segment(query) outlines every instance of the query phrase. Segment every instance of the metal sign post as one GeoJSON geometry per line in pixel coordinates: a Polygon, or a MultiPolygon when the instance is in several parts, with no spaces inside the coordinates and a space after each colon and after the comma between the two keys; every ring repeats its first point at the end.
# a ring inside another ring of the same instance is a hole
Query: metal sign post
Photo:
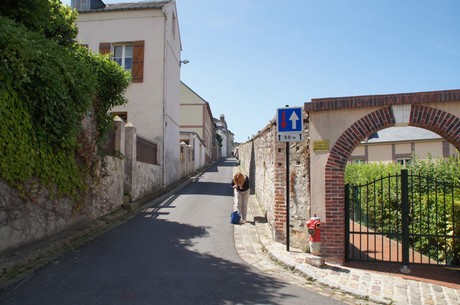
{"type": "Polygon", "coordinates": [[[286,154],[285,152],[286,158],[286,251],[290,251],[289,247],[290,243],[290,194],[289,189],[290,191],[289,177],[290,153],[289,142],[286,142],[286,154]]]}
{"type": "Polygon", "coordinates": [[[289,142],[297,142],[302,140],[303,126],[303,113],[301,107],[290,107],[286,104],[286,108],[279,108],[277,111],[277,130],[278,134],[277,138],[279,142],[286,142],[286,204],[286,251],[289,251],[290,241],[290,183],[289,179],[290,153],[289,142]]]}

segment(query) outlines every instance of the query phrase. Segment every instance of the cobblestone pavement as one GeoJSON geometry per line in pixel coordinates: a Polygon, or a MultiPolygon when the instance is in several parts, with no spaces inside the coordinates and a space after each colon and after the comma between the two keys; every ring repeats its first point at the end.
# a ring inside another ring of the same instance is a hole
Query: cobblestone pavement
{"type": "Polygon", "coordinates": [[[250,195],[247,222],[241,225],[235,225],[234,229],[235,245],[242,259],[266,273],[290,283],[309,288],[324,295],[340,300],[347,304],[408,304],[412,305],[437,304],[453,305],[460,304],[460,290],[435,284],[406,279],[400,277],[341,266],[327,264],[321,268],[306,264],[305,260],[310,254],[294,249],[286,250],[286,246],[273,241],[269,228],[267,223],[255,221],[253,219],[262,219],[263,215],[254,196],[250,195]]]}

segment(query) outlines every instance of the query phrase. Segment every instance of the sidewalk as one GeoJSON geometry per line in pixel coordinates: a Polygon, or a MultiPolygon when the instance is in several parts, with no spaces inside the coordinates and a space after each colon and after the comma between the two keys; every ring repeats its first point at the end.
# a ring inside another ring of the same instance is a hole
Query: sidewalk
{"type": "Polygon", "coordinates": [[[253,265],[263,264],[257,256],[263,252],[274,261],[288,269],[318,284],[326,285],[330,288],[334,288],[353,295],[357,298],[385,304],[439,304],[456,305],[460,304],[460,289],[453,288],[435,284],[403,278],[399,276],[328,264],[321,268],[314,267],[304,262],[310,254],[294,249],[287,253],[285,245],[273,241],[269,226],[265,221],[261,221],[264,217],[255,197],[250,195],[247,223],[242,225],[236,225],[234,230],[236,247],[242,258],[253,265]]]}

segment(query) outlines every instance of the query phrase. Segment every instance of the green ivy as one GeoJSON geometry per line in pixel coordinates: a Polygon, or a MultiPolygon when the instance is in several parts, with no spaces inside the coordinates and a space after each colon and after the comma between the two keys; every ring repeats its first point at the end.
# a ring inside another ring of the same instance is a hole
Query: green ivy
{"type": "Polygon", "coordinates": [[[111,107],[127,102],[123,95],[129,84],[129,77],[123,69],[106,57],[90,53],[88,49],[74,45],[70,46],[60,40],[49,39],[41,32],[34,32],[8,18],[0,17],[0,114],[3,118],[0,127],[0,177],[11,185],[20,188],[31,178],[38,178],[41,183],[58,194],[74,195],[86,192],[88,177],[95,172],[91,169],[101,164],[101,158],[86,158],[86,162],[80,162],[86,144],[81,141],[83,132],[82,119],[90,113],[94,113],[97,130],[94,140],[99,148],[94,151],[100,153],[106,132],[112,123],[108,111],[111,107]]]}
{"type": "Polygon", "coordinates": [[[0,124],[0,153],[1,157],[0,168],[0,176],[10,184],[26,181],[32,177],[36,164],[37,159],[35,155],[36,151],[34,147],[33,128],[28,111],[21,102],[10,84],[6,83],[2,79],[0,73],[0,117],[2,117],[2,124],[0,124]]]}

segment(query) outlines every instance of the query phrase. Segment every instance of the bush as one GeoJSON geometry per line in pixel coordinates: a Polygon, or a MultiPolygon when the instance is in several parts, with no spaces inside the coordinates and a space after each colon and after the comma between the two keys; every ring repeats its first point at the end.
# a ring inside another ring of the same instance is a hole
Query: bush
{"type": "MultiPolygon", "coordinates": [[[[409,197],[410,219],[409,231],[411,236],[411,246],[417,251],[439,262],[460,264],[458,254],[460,246],[453,236],[460,236],[460,160],[457,156],[446,159],[442,158],[437,159],[429,158],[425,160],[414,158],[412,165],[407,167],[409,174],[409,197]]],[[[398,239],[401,231],[401,195],[399,174],[402,169],[401,165],[378,163],[370,164],[351,164],[346,167],[345,182],[350,185],[350,199],[351,219],[369,228],[390,238],[398,239]]]]}

